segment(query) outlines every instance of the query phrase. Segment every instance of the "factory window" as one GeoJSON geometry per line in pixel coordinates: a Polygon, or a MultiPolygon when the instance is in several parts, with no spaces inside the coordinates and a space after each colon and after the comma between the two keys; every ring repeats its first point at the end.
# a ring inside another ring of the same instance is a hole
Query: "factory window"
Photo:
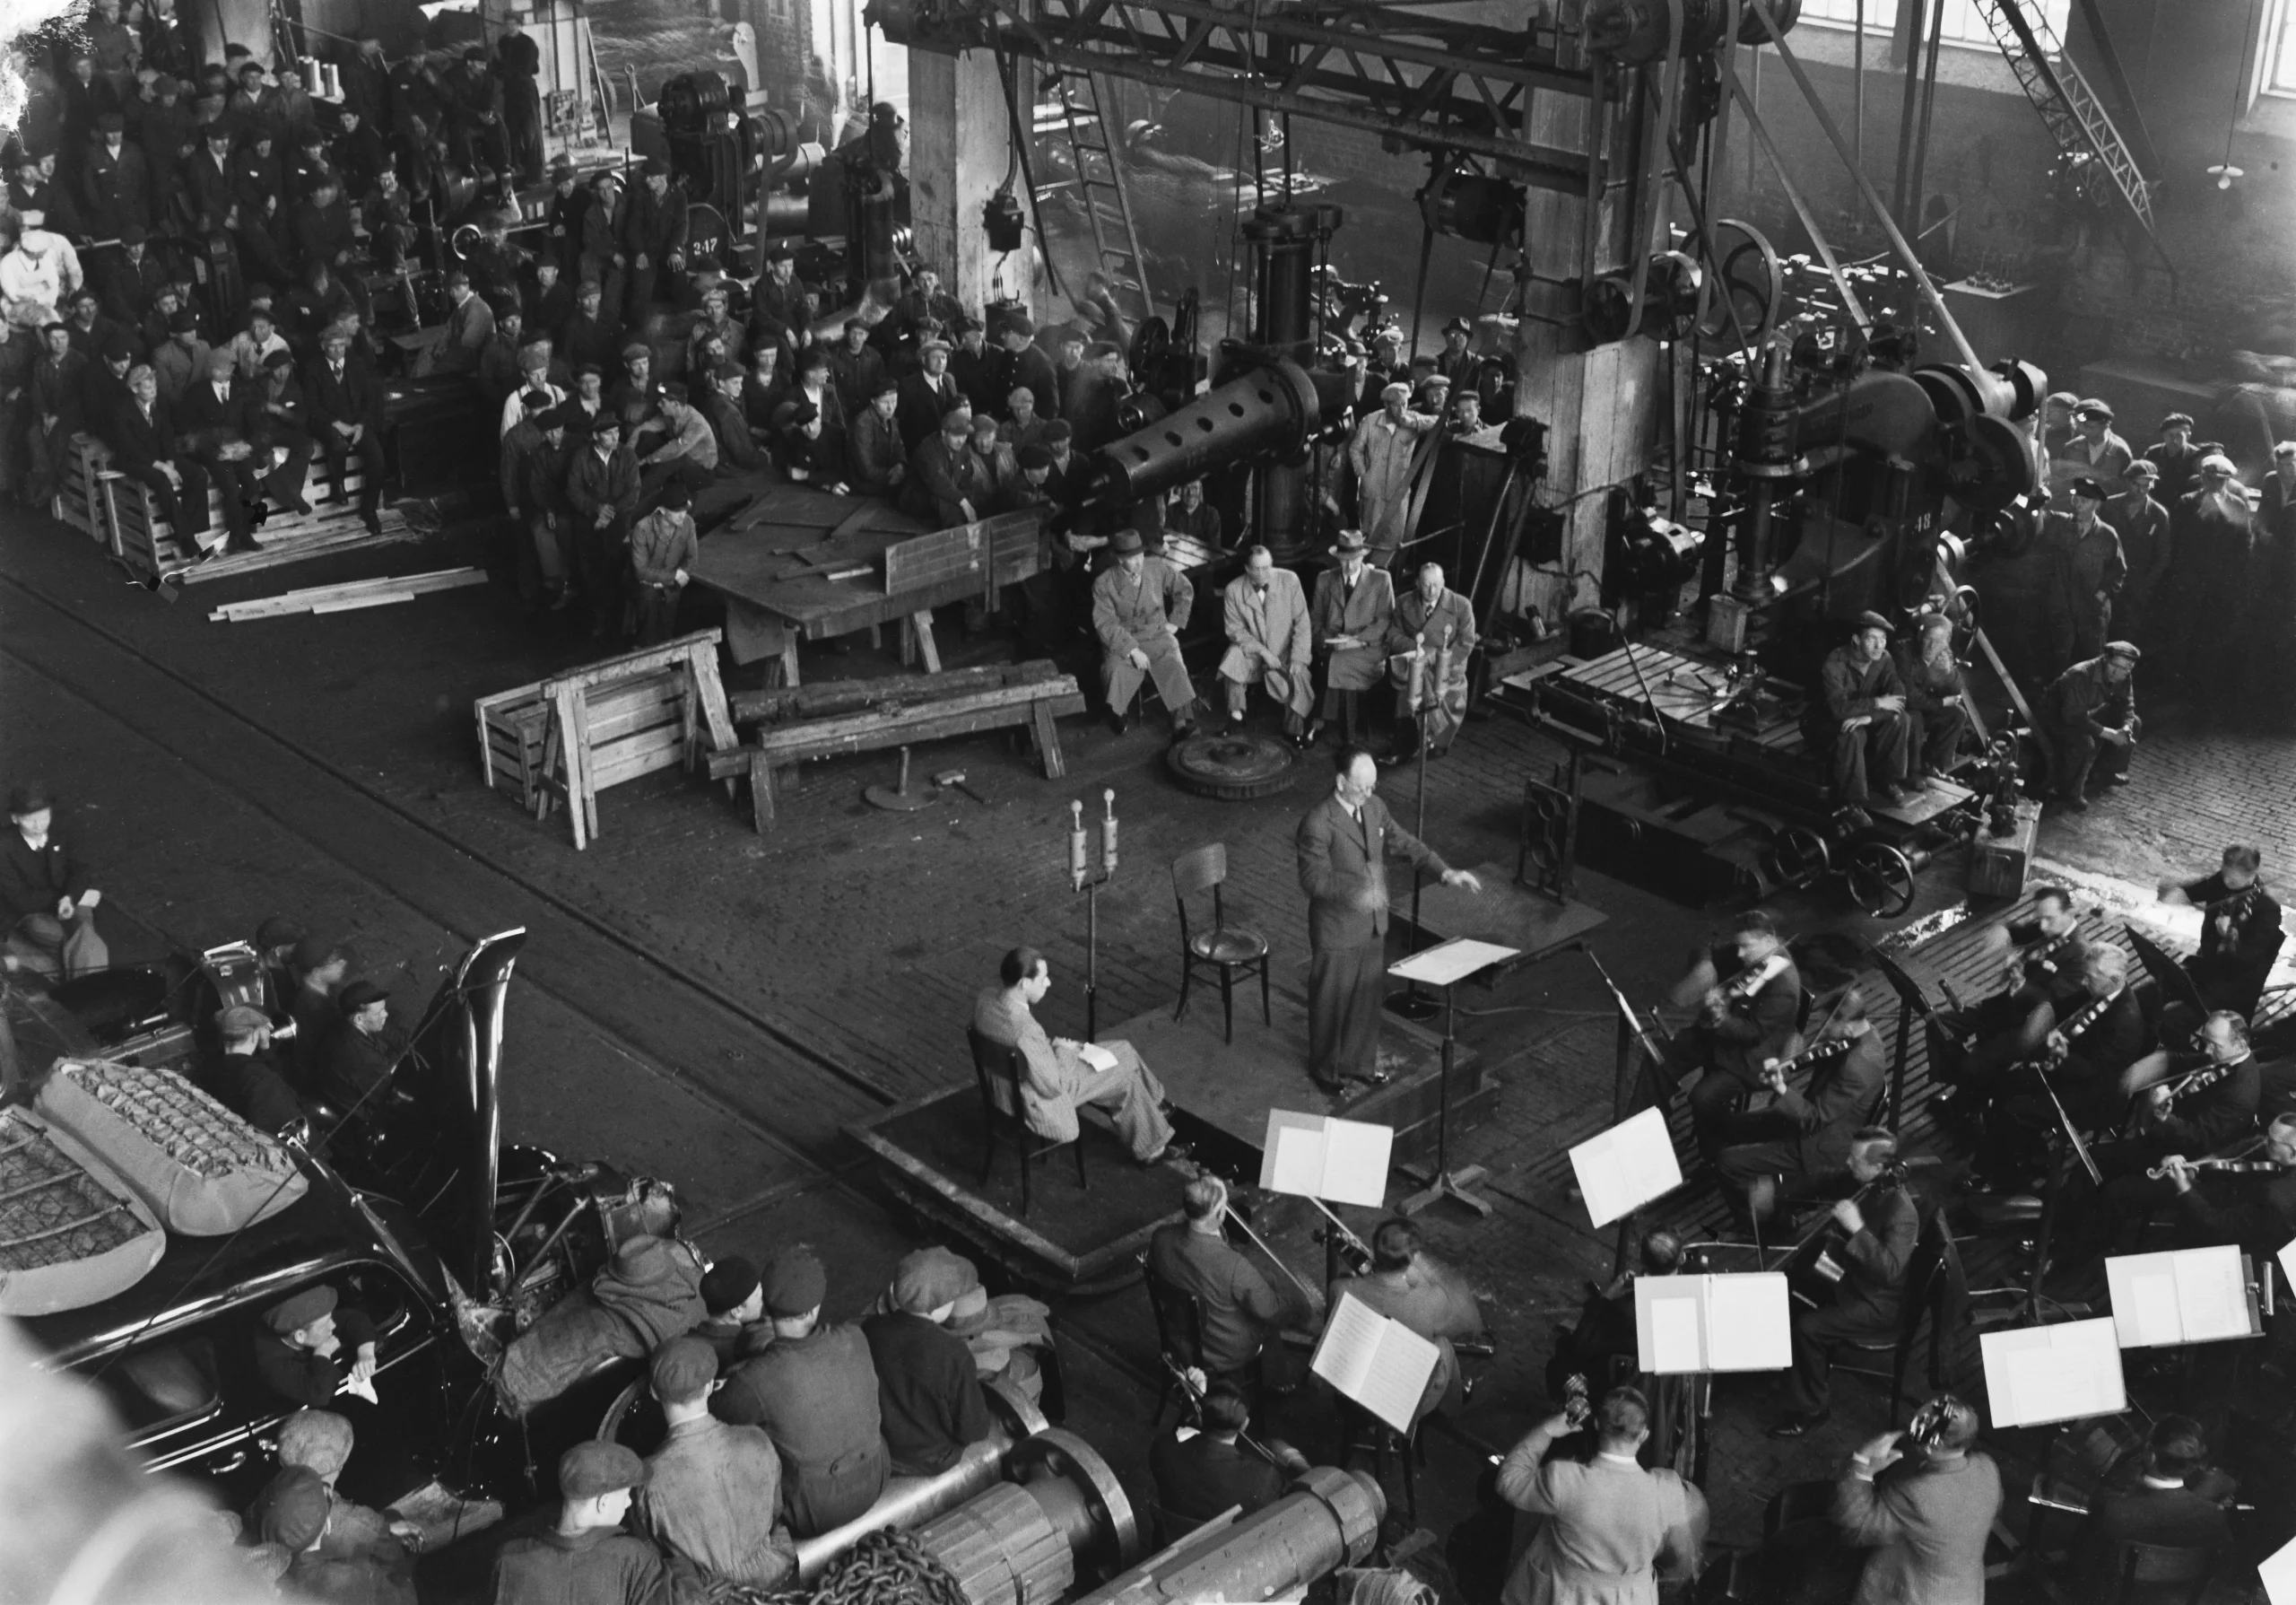
{"type": "MultiPolygon", "coordinates": [[[[1886,39],[1897,24],[1901,0],[1805,0],[1801,14],[1804,22],[1848,29],[1857,22],[1861,4],[1869,39],[1877,35],[1886,39]]],[[[1995,49],[1996,40],[1976,0],[1944,0],[1943,39],[1946,43],[1995,49]]],[[[2021,0],[2030,12],[2037,11],[2060,41],[2066,29],[2070,0],[2021,0]]],[[[1924,4],[1925,39],[1926,35],[1927,4],[1924,4]]]]}
{"type": "Polygon", "coordinates": [[[2296,6],[2286,0],[2268,0],[2264,19],[2265,36],[2262,42],[2265,54],[2264,92],[2274,95],[2296,96],[2296,6]]]}

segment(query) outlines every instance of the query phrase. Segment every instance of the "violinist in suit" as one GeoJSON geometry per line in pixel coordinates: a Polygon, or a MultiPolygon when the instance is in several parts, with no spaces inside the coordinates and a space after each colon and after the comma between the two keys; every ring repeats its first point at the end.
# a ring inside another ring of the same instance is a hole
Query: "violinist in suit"
{"type": "Polygon", "coordinates": [[[1700,954],[1672,994],[1678,1006],[1697,1001],[1700,1017],[1674,1039],[1667,1069],[1675,1079],[1693,1069],[1701,1072],[1688,1098],[1700,1154],[1711,1161],[1732,1140],[1726,1122],[1748,1095],[1762,1087],[1766,1064],[1789,1057],[1798,1047],[1804,994],[1800,976],[1770,914],[1753,909],[1737,917],[1728,946],[1700,954]]]}
{"type": "Polygon", "coordinates": [[[2059,1129],[2058,1103],[2077,1130],[2088,1133],[2117,1124],[2126,1104],[2121,1078],[2151,1045],[2151,1034],[2139,1001],[2128,982],[2128,957],[2121,948],[2103,943],[2085,952],[2083,969],[2083,1001],[2048,1034],[2034,1058],[2022,1061],[2004,1096],[1987,1112],[1985,1129],[1975,1163],[1976,1173],[1993,1185],[2005,1186],[2031,1179],[2048,1134],[2059,1129]]]}
{"type": "Polygon", "coordinates": [[[2192,1484],[2216,1477],[2206,1470],[2206,1445],[2200,1423],[2187,1416],[2163,1415],[2149,1432],[2138,1485],[2126,1491],[2100,1492],[2093,1501],[2072,1551],[2079,1559],[2074,1574],[2084,1595],[2094,1600],[2124,1597],[2147,1603],[2172,1596],[2143,1592],[2161,1585],[2137,1583],[2127,1596],[2118,1595],[2123,1544],[2135,1543],[2229,1552],[2234,1540],[2224,1508],[2192,1484]]]}
{"type": "Polygon", "coordinates": [[[2261,1255],[2274,1253],[2296,1234],[2296,1115],[2283,1114],[2272,1121],[2258,1156],[2247,1163],[2262,1168],[2230,1173],[2201,1171],[2199,1163],[2180,1154],[2167,1156],[2161,1166],[2176,1194],[2179,1247],[2235,1243],[2261,1255]]]}
{"type": "Polygon", "coordinates": [[[1797,1058],[1812,1060],[1806,1087],[1796,1091],[1787,1077],[1795,1061],[1769,1059],[1762,1067],[1762,1079],[1774,1096],[1768,1107],[1723,1118],[1718,1135],[1730,1143],[1715,1158],[1724,1201],[1742,1225],[1766,1219],[1773,1213],[1781,1184],[1788,1200],[1808,1196],[1807,1188],[1818,1178],[1839,1173],[1847,1164],[1856,1131],[1867,1121],[1886,1078],[1887,1062],[1880,1034],[1873,1029],[1864,992],[1854,985],[1847,989],[1827,1017],[1812,1047],[1797,1058]]]}
{"type": "Polygon", "coordinates": [[[2001,927],[1990,939],[2006,952],[2005,989],[1973,1007],[1934,1015],[1927,1025],[1932,1070],[1952,1090],[1932,1099],[1932,1112],[1964,1124],[1975,1123],[1996,1094],[2001,1071],[2039,1051],[2058,1019],[2070,1015],[2083,1001],[2083,977],[2087,947],[2081,936],[2070,893],[2062,888],[2046,885],[2033,894],[2033,920],[2001,927]]]}
{"type": "Polygon", "coordinates": [[[1769,1434],[1777,1438],[1801,1438],[1831,1417],[1831,1349],[1837,1342],[1890,1338],[1896,1330],[1910,1257],[1918,1234],[1918,1214],[1914,1200],[1893,1167],[1898,1153],[1897,1138],[1883,1127],[1863,1127],[1855,1131],[1845,1167],[1813,1191],[1840,1194],[1831,1213],[1842,1240],[1830,1251],[1844,1270],[1831,1307],[1796,1306],[1791,1318],[1792,1366],[1787,1387],[1789,1412],[1769,1434]]]}
{"type": "Polygon", "coordinates": [[[2135,1103],[2124,1136],[2093,1146],[2092,1157],[2104,1180],[2093,1208],[2073,1210],[2068,1258],[2125,1243],[2152,1214],[2178,1197],[2174,1178],[2147,1174],[2171,1157],[2215,1156],[2255,1141],[2262,1083],[2247,1023],[2238,1015],[2220,1010],[2208,1016],[2200,1031],[2197,1052],[2159,1051],[2144,1056],[2125,1072],[2122,1086],[2135,1103]]]}
{"type": "Polygon", "coordinates": [[[2254,845],[2235,844],[2225,847],[2218,873],[2188,882],[2161,881],[2158,893],[2162,902],[2201,908],[2204,912],[2199,950],[2182,965],[2208,1006],[2248,1015],[2254,1011],[2283,940],[2283,910],[2259,880],[2261,850],[2254,845]]]}

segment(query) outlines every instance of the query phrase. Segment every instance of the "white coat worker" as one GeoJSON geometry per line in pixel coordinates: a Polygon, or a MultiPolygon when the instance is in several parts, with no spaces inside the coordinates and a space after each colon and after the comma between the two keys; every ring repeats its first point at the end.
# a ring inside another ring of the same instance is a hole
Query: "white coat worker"
{"type": "Polygon", "coordinates": [[[1357,476],[1360,523],[1375,563],[1381,564],[1406,539],[1413,460],[1420,436],[1437,426],[1437,417],[1409,411],[1413,387],[1400,380],[1387,384],[1381,391],[1381,409],[1359,422],[1349,444],[1349,458],[1357,476]]]}
{"type": "Polygon", "coordinates": [[[1283,728],[1296,746],[1301,744],[1305,723],[1315,704],[1311,671],[1312,632],[1306,592],[1295,574],[1277,567],[1265,545],[1249,547],[1244,571],[1223,590],[1223,623],[1228,646],[1218,666],[1231,725],[1243,721],[1250,687],[1259,685],[1283,708],[1283,728]]]}

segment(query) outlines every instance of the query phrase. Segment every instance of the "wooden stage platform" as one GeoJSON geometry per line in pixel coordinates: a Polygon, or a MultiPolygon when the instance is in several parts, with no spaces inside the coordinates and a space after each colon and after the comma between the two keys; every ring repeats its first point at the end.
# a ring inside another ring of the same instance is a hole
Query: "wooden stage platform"
{"type": "MultiPolygon", "coordinates": [[[[1037,1163],[1032,1173],[1032,1208],[1022,1215],[1018,1161],[1004,1141],[986,1183],[982,1182],[983,1116],[976,1086],[968,1082],[920,1096],[846,1129],[875,1159],[879,1178],[936,1234],[955,1239],[1031,1286],[1068,1292],[1102,1291],[1127,1281],[1156,1226],[1178,1218],[1187,1175],[1174,1165],[1135,1168],[1109,1130],[1088,1112],[1083,1123],[1088,1186],[1080,1192],[1069,1150],[1058,1148],[1037,1163]]],[[[1102,1041],[1127,1040],[1167,1087],[1177,1131],[1202,1164],[1231,1179],[1256,1183],[1268,1111],[1274,1107],[1396,1126],[1396,1164],[1433,1159],[1439,1086],[1440,1037],[1420,1025],[1384,1016],[1378,1063],[1392,1078],[1378,1086],[1355,1084],[1336,1098],[1316,1088],[1306,1074],[1307,1023],[1304,999],[1280,988],[1273,993],[1273,1025],[1263,1025],[1256,986],[1238,995],[1234,1043],[1223,1043],[1217,993],[1193,995],[1187,1017],[1175,1023],[1170,1006],[1121,1023],[1102,1033],[1102,1041]]],[[[1498,1093],[1472,1048],[1455,1045],[1451,1108],[1453,1136],[1482,1123],[1495,1109],[1498,1093]]]]}

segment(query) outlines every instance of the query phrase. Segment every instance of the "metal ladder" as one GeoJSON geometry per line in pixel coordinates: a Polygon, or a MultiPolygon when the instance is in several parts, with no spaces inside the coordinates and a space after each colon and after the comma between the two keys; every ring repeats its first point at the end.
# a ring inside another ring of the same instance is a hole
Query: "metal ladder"
{"type": "Polygon", "coordinates": [[[1055,83],[1075,170],[1077,190],[1093,239],[1100,269],[1110,282],[1111,290],[1136,325],[1155,315],[1147,273],[1108,115],[1096,74],[1063,67],[1057,70],[1055,83]]]}
{"type": "Polygon", "coordinates": [[[2135,158],[2100,100],[2037,8],[2029,10],[2021,0],[1970,0],[1974,9],[1982,16],[2030,101],[2039,114],[2061,153],[2092,153],[2158,249],[2148,183],[2135,158]]]}

